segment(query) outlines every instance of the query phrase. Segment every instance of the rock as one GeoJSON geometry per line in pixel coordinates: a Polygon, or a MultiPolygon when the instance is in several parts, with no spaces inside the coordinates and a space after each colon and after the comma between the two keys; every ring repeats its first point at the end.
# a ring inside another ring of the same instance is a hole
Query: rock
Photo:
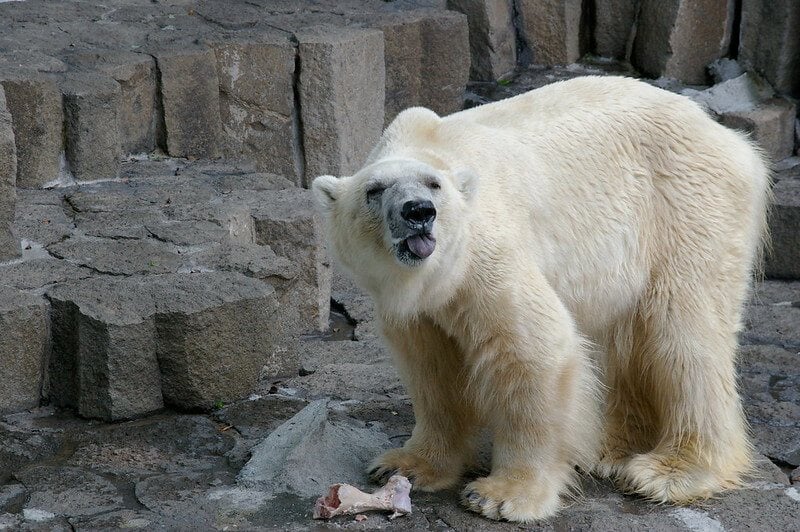
{"type": "Polygon", "coordinates": [[[239,474],[237,482],[240,486],[269,493],[291,493],[306,497],[313,497],[322,493],[333,483],[366,484],[365,465],[382,451],[391,446],[384,434],[373,428],[365,428],[356,424],[329,421],[327,400],[313,402],[283,424],[252,449],[252,457],[239,474]]]}
{"type": "Polygon", "coordinates": [[[295,72],[295,49],[286,36],[277,33],[271,36],[259,36],[258,42],[236,41],[213,42],[211,46],[215,52],[217,73],[220,84],[220,110],[227,155],[231,157],[242,157],[255,163],[259,169],[277,173],[287,177],[299,184],[302,178],[302,157],[294,98],[293,83],[295,72]]]}
{"type": "Polygon", "coordinates": [[[690,84],[704,84],[706,80],[706,66],[727,53],[730,41],[734,15],[733,2],[729,0],[642,0],[631,58],[632,64],[648,75],[655,77],[662,76],[674,78],[690,84]]]}
{"type": "Polygon", "coordinates": [[[59,172],[60,156],[62,149],[62,139],[63,117],[61,94],[54,82],[48,80],[32,79],[6,79],[0,80],[5,92],[6,105],[11,115],[16,146],[17,166],[16,187],[36,188],[57,178],[59,172]]]}
{"type": "Polygon", "coordinates": [[[0,351],[3,355],[0,359],[0,413],[22,410],[38,406],[41,395],[44,365],[48,347],[48,328],[47,305],[43,299],[11,288],[0,286],[0,351]]]}
{"type": "Polygon", "coordinates": [[[729,113],[742,112],[752,110],[774,96],[774,90],[762,79],[749,73],[745,73],[735,78],[724,81],[714,86],[702,91],[691,89],[684,89],[681,93],[700,104],[719,116],[729,113]]]}
{"type": "Polygon", "coordinates": [[[440,11],[402,11],[388,13],[355,15],[354,18],[369,27],[381,30],[384,34],[385,76],[385,93],[384,124],[388,125],[403,109],[415,106],[425,106],[443,116],[462,109],[465,89],[470,69],[470,56],[467,17],[460,13],[440,11]]]}
{"type": "Polygon", "coordinates": [[[776,304],[800,306],[800,281],[763,280],[754,284],[750,304],[757,305],[765,305],[776,304]]]}
{"type": "Polygon", "coordinates": [[[401,396],[406,393],[394,366],[390,363],[364,364],[343,363],[339,362],[335,364],[326,364],[318,367],[314,373],[305,377],[295,377],[284,382],[286,386],[303,389],[310,398],[325,397],[332,397],[340,399],[353,399],[363,401],[367,401],[388,396],[401,396]]]}
{"type": "Polygon", "coordinates": [[[15,473],[15,477],[19,480],[31,491],[31,495],[24,508],[30,510],[38,510],[64,516],[89,516],[120,509],[124,506],[122,496],[111,482],[91,472],[76,468],[49,466],[34,466],[15,473]]]}
{"type": "Polygon", "coordinates": [[[718,84],[739,77],[746,72],[736,60],[727,58],[722,58],[713,62],[708,66],[708,70],[715,84],[718,84]]]}
{"type": "Polygon", "coordinates": [[[216,412],[215,417],[226,424],[233,425],[240,434],[246,438],[263,438],[307,406],[307,401],[275,395],[260,396],[228,406],[216,412]]]}
{"type": "Polygon", "coordinates": [[[204,274],[176,277],[178,294],[169,294],[167,290],[174,281],[166,279],[160,289],[172,298],[163,302],[157,319],[158,353],[162,377],[162,387],[166,403],[186,409],[207,409],[219,402],[229,402],[245,397],[251,393],[260,375],[272,376],[295,372],[297,361],[284,355],[278,345],[283,335],[281,320],[275,317],[279,307],[273,288],[264,283],[233,273],[218,273],[213,275],[204,274]]]}
{"type": "Polygon", "coordinates": [[[308,186],[315,177],[323,174],[346,175],[355,171],[364,163],[368,154],[380,136],[384,122],[385,69],[383,35],[375,30],[348,28],[317,27],[297,31],[295,35],[299,43],[298,47],[301,64],[298,87],[300,101],[305,161],[304,185],[308,186]]]}
{"type": "Polygon", "coordinates": [[[14,226],[14,231],[19,238],[46,246],[64,239],[73,232],[74,226],[73,221],[67,216],[59,193],[50,190],[17,189],[17,205],[14,226]]]}
{"type": "Polygon", "coordinates": [[[769,223],[771,243],[771,250],[768,254],[765,266],[765,272],[769,277],[789,279],[800,279],[800,177],[779,180],[773,187],[773,205],[769,217],[769,223]]]}
{"type": "Polygon", "coordinates": [[[122,509],[96,515],[70,518],[69,523],[72,530],[113,530],[128,529],[151,530],[176,530],[187,526],[186,522],[182,522],[167,516],[161,515],[145,510],[138,510],[122,509]]]}
{"type": "Polygon", "coordinates": [[[538,65],[552,65],[574,63],[581,55],[581,27],[582,5],[581,0],[517,0],[516,5],[520,20],[520,32],[522,37],[526,42],[532,53],[532,62],[538,65]]]}
{"type": "Polygon", "coordinates": [[[621,59],[627,59],[629,55],[629,49],[632,44],[634,26],[636,18],[639,0],[595,0],[595,13],[594,36],[596,51],[599,56],[621,59]]]}
{"type": "Polygon", "coordinates": [[[179,255],[167,250],[164,246],[152,241],[123,239],[115,240],[102,239],[100,240],[72,237],[47,247],[48,251],[54,256],[91,269],[99,273],[121,275],[176,273],[183,262],[179,255]]]}
{"type": "Polygon", "coordinates": [[[461,0],[449,0],[447,4],[449,9],[461,12],[468,16],[471,61],[470,78],[474,80],[493,81],[514,70],[516,63],[516,34],[512,19],[513,11],[513,0],[486,0],[478,2],[461,0]]]}
{"type": "Polygon", "coordinates": [[[218,530],[222,528],[217,523],[218,502],[209,498],[206,494],[212,486],[233,484],[233,477],[227,473],[209,471],[207,472],[185,472],[177,474],[157,475],[144,479],[136,483],[135,490],[136,498],[150,511],[160,516],[175,520],[180,524],[179,528],[198,530],[218,530]]]}
{"type": "Polygon", "coordinates": [[[0,261],[8,260],[19,255],[19,245],[11,229],[15,217],[17,160],[11,116],[7,109],[5,95],[2,85],[0,85],[0,261]]]}
{"type": "Polygon", "coordinates": [[[116,108],[118,121],[120,146],[123,154],[149,152],[156,148],[157,139],[163,134],[163,119],[157,111],[158,91],[155,61],[150,55],[121,51],[105,51],[101,52],[83,52],[70,54],[67,58],[68,63],[84,69],[98,70],[119,83],[119,94],[116,108]]]}
{"type": "Polygon", "coordinates": [[[255,225],[256,240],[258,244],[268,245],[278,254],[288,258],[296,264],[300,273],[300,280],[307,284],[310,290],[307,299],[296,302],[320,331],[326,329],[330,305],[331,267],[327,254],[321,221],[317,215],[310,191],[295,189],[272,191],[263,197],[253,206],[252,215],[255,225]]]}
{"type": "Polygon", "coordinates": [[[166,135],[166,146],[169,154],[173,156],[195,158],[213,158],[221,155],[221,126],[219,92],[219,82],[216,72],[216,59],[212,50],[201,48],[156,52],[156,58],[160,85],[166,135]]]}
{"type": "Polygon", "coordinates": [[[277,375],[296,367],[296,362],[282,355],[276,347],[283,334],[281,321],[273,317],[278,307],[273,288],[266,284],[234,273],[204,273],[110,279],[100,278],[57,286],[47,292],[53,306],[54,343],[51,364],[51,399],[58,404],[76,407],[82,416],[112,420],[136,417],[161,408],[163,402],[184,409],[209,409],[219,401],[227,402],[247,396],[252,390],[260,374],[277,375]]]}
{"type": "Polygon", "coordinates": [[[104,279],[93,279],[55,286],[47,292],[52,308],[51,314],[53,343],[49,369],[50,379],[50,401],[55,405],[75,408],[81,416],[109,420],[126,419],[146,414],[163,408],[163,403],[156,347],[156,332],[151,302],[143,298],[142,290],[131,289],[130,283],[104,279]]]}
{"type": "Polygon", "coordinates": [[[63,93],[65,126],[65,143],[66,155],[71,171],[76,178],[82,180],[110,179],[117,176],[121,153],[120,130],[118,113],[120,97],[120,86],[112,79],[100,76],[87,74],[69,78],[60,85],[63,93]]]}
{"type": "Polygon", "coordinates": [[[30,494],[23,484],[8,484],[6,485],[0,486],[0,514],[4,512],[13,513],[19,512],[30,494]]]}
{"type": "Polygon", "coordinates": [[[748,343],[759,344],[769,344],[781,346],[785,348],[800,348],[800,308],[784,304],[773,304],[771,305],[752,305],[745,308],[744,330],[743,337],[748,343]]]}
{"type": "Polygon", "coordinates": [[[792,155],[794,147],[794,124],[796,113],[796,105],[787,99],[779,98],[774,98],[763,102],[753,109],[748,110],[727,112],[722,115],[721,123],[729,127],[751,133],[754,139],[773,161],[777,161],[792,155]]]}
{"type": "Polygon", "coordinates": [[[741,25],[738,53],[739,59],[744,65],[754,69],[763,75],[779,92],[800,98],[800,41],[797,37],[797,29],[800,25],[800,4],[792,0],[775,0],[767,2],[759,0],[742,0],[741,25]]]}

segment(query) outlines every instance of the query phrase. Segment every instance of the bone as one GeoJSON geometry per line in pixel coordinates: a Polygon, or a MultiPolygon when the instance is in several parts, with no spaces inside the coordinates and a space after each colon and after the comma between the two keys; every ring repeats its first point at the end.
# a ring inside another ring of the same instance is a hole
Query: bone
{"type": "Polygon", "coordinates": [[[411,502],[409,493],[412,486],[407,478],[401,475],[393,475],[383,487],[370,494],[364,492],[348,484],[335,484],[330,487],[327,494],[317,499],[314,510],[313,519],[328,519],[337,515],[356,514],[375,510],[392,512],[388,519],[392,519],[411,513],[411,502]]]}

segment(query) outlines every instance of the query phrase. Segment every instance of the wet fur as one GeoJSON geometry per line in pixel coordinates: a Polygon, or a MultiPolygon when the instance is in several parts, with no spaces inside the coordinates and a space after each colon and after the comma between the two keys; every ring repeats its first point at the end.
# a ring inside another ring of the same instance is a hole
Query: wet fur
{"type": "Polygon", "coordinates": [[[371,469],[376,477],[395,469],[415,478],[415,488],[435,490],[455,485],[474,457],[473,435],[486,424],[493,432],[492,473],[465,486],[462,499],[469,508],[491,518],[525,522],[553,516],[575,479],[575,467],[616,479],[623,488],[662,502],[685,503],[738,485],[751,466],[752,452],[737,388],[734,365],[743,304],[764,233],[769,177],[762,155],[746,138],[715,123],[689,100],[630,79],[585,77],[554,84],[527,94],[441,118],[426,109],[407,109],[389,126],[364,169],[349,178],[320,177],[313,186],[326,217],[335,255],[375,300],[384,334],[412,396],[417,425],[405,446],[376,459],[371,469]],[[398,181],[420,179],[427,172],[434,172],[444,182],[437,200],[437,250],[414,269],[400,264],[383,243],[381,223],[365,215],[363,185],[377,173],[398,181]]]}

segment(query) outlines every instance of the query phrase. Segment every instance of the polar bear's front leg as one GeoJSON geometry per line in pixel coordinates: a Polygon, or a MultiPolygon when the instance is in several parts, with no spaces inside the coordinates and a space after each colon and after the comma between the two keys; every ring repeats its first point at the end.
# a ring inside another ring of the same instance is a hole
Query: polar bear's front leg
{"type": "Polygon", "coordinates": [[[396,363],[411,396],[416,423],[411,436],[402,448],[390,450],[374,460],[367,471],[377,483],[397,472],[410,478],[415,489],[433,491],[450,487],[458,482],[466,466],[473,458],[473,429],[475,424],[473,407],[465,399],[464,391],[466,387],[462,355],[455,343],[443,331],[428,320],[419,319],[401,326],[382,323],[383,334],[393,352],[396,363]]]}
{"type": "Polygon", "coordinates": [[[597,384],[588,354],[569,317],[557,301],[542,309],[534,309],[521,315],[509,316],[510,323],[493,332],[470,357],[471,389],[482,406],[493,435],[492,474],[468,484],[462,494],[463,503],[470,509],[490,518],[521,522],[529,522],[550,517],[558,511],[562,498],[575,480],[575,466],[589,470],[596,457],[601,419],[598,409],[597,384]]]}

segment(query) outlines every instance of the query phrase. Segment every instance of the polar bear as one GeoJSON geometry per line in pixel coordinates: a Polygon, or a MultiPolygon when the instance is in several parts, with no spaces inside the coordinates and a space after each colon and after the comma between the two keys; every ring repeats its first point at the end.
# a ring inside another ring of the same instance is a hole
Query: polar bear
{"type": "Polygon", "coordinates": [[[461,500],[469,508],[489,518],[526,522],[552,516],[575,484],[576,469],[616,479],[623,487],[656,501],[685,503],[737,485],[751,466],[751,451],[734,369],[742,306],[764,234],[770,176],[762,154],[743,136],[716,123],[690,100],[632,79],[617,77],[584,77],[553,84],[513,98],[441,117],[423,108],[407,109],[388,127],[363,168],[350,177],[320,176],[312,187],[325,219],[334,256],[374,299],[382,331],[411,395],[417,425],[406,444],[377,458],[370,471],[376,481],[396,471],[411,477],[417,489],[434,490],[454,486],[474,460],[475,433],[486,426],[492,437],[491,473],[466,485],[461,500]]]}

